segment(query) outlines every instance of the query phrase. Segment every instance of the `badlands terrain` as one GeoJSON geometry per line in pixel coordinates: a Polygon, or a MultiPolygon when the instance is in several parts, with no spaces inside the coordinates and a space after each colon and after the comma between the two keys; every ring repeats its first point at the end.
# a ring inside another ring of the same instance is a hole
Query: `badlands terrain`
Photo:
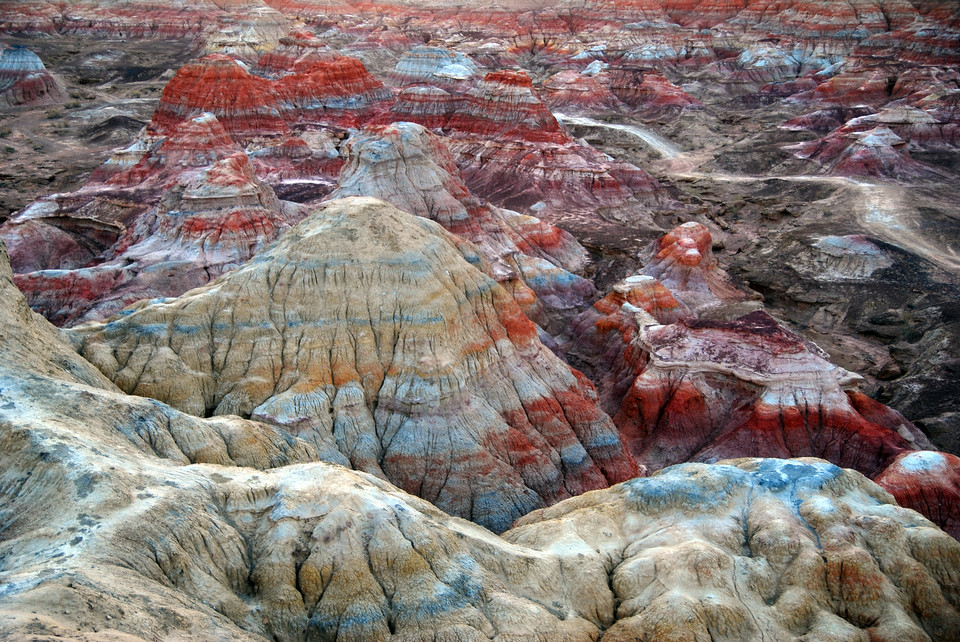
{"type": "Polygon", "coordinates": [[[924,0],[425,0],[0,0],[0,638],[30,640],[604,640],[960,640],[960,67],[960,2],[924,0]]]}

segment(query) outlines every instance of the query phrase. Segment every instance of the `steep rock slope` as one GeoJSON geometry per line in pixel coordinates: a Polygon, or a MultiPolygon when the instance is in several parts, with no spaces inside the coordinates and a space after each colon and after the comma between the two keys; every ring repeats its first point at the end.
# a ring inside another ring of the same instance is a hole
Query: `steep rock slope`
{"type": "Polygon", "coordinates": [[[170,302],[142,303],[106,324],[89,324],[75,329],[81,352],[127,392],[155,398],[198,416],[234,414],[270,422],[309,441],[331,433],[355,468],[377,474],[449,511],[500,531],[533,508],[634,476],[638,470],[624,450],[609,418],[596,407],[592,384],[561,362],[538,341],[535,325],[524,316],[508,293],[466,261],[483,262],[474,246],[449,234],[433,222],[406,214],[375,198],[350,198],[329,202],[240,269],[170,302]]]}
{"type": "Polygon", "coordinates": [[[596,294],[592,283],[577,275],[587,267],[590,257],[569,233],[537,219],[492,206],[471,194],[461,180],[459,171],[443,140],[417,124],[403,122],[384,127],[371,127],[350,138],[343,152],[347,162],[330,197],[367,196],[383,199],[403,210],[438,222],[448,231],[477,245],[489,265],[489,275],[510,291],[527,316],[542,326],[560,332],[571,315],[581,309],[596,294]]]}

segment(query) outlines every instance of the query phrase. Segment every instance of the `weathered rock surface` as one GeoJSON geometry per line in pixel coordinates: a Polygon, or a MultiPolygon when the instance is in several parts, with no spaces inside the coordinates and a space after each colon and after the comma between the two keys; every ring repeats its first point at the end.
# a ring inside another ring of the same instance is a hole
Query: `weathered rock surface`
{"type": "Polygon", "coordinates": [[[614,420],[639,463],[651,469],[686,461],[708,461],[741,456],[818,456],[875,477],[902,452],[931,447],[926,435],[897,413],[858,391],[860,377],[830,363],[821,349],[784,329],[763,311],[740,316],[757,303],[736,287],[711,254],[711,234],[704,225],[687,222],[652,244],[647,265],[578,317],[574,324],[575,356],[590,368],[599,387],[601,406],[614,420]]]}
{"type": "Polygon", "coordinates": [[[637,340],[648,361],[627,392],[615,420],[637,460],[653,469],[681,461],[713,461],[733,456],[818,456],[873,476],[887,466],[897,454],[909,449],[930,447],[925,435],[900,416],[869,413],[874,403],[856,390],[858,376],[830,364],[821,351],[783,329],[765,313],[756,312],[738,320],[726,322],[683,319],[669,326],[653,325],[639,329],[637,340]]]}
{"type": "Polygon", "coordinates": [[[0,233],[11,242],[15,282],[26,294],[31,306],[58,325],[71,325],[83,320],[105,318],[139,299],[176,296],[240,265],[305,214],[296,204],[280,201],[269,186],[255,177],[251,162],[210,113],[178,125],[168,136],[159,136],[149,131],[95,172],[92,182],[77,192],[40,201],[0,228],[0,233]]]}
{"type": "Polygon", "coordinates": [[[527,73],[505,70],[490,73],[465,95],[457,95],[437,87],[411,87],[401,92],[391,111],[391,119],[416,122],[430,128],[441,128],[450,138],[449,146],[471,191],[497,205],[513,209],[535,208],[537,215],[573,227],[605,224],[596,214],[599,209],[611,211],[610,217],[642,227],[653,227],[648,208],[674,202],[653,176],[631,164],[613,159],[573,139],[538,97],[527,73]]]}
{"type": "Polygon", "coordinates": [[[243,267],[174,301],[141,304],[106,324],[91,324],[75,329],[81,351],[124,391],[154,398],[197,416],[236,414],[272,423],[310,442],[331,433],[354,467],[382,476],[448,511],[500,530],[531,509],[634,476],[638,470],[626,454],[608,417],[596,407],[593,386],[539,343],[535,325],[526,318],[508,293],[466,261],[483,262],[475,247],[450,235],[432,221],[410,216],[376,199],[350,198],[330,202],[243,267]]]}
{"type": "Polygon", "coordinates": [[[679,226],[653,243],[645,252],[650,258],[639,274],[654,277],[696,316],[717,316],[724,317],[739,316],[756,307],[756,295],[750,295],[736,286],[730,276],[720,268],[712,250],[712,237],[707,227],[694,221],[679,226]]]}
{"type": "Polygon", "coordinates": [[[548,78],[543,84],[544,101],[551,111],[572,114],[594,115],[616,113],[625,107],[618,98],[595,78],[573,70],[566,70],[548,78]]]}
{"type": "Polygon", "coordinates": [[[182,176],[177,184],[165,192],[159,205],[143,216],[121,237],[108,260],[89,267],[67,270],[40,270],[15,276],[16,285],[27,294],[31,307],[59,325],[71,325],[84,320],[106,318],[138,300],[175,296],[201,285],[242,264],[302,217],[303,213],[295,204],[281,202],[268,185],[256,179],[247,155],[238,152],[196,172],[182,176]]]}
{"type": "Polygon", "coordinates": [[[455,163],[442,139],[416,124],[401,122],[390,126],[369,128],[351,138],[345,148],[346,164],[331,197],[368,196],[382,199],[407,212],[436,221],[448,231],[477,245],[489,266],[488,274],[509,291],[527,316],[542,326],[560,333],[571,315],[583,308],[596,292],[593,284],[576,274],[587,267],[590,257],[569,233],[534,218],[492,206],[472,195],[463,183],[455,163]]]}
{"type": "Polygon", "coordinates": [[[960,539],[960,458],[948,453],[926,451],[902,453],[875,479],[878,484],[893,495],[901,506],[911,508],[925,515],[946,532],[960,539]]]}
{"type": "Polygon", "coordinates": [[[0,462],[4,524],[0,631],[12,638],[42,635],[70,639],[141,639],[193,635],[226,640],[299,639],[322,636],[350,639],[387,639],[395,635],[590,640],[602,633],[628,639],[645,631],[678,638],[723,630],[735,639],[808,635],[949,640],[960,623],[954,574],[960,566],[960,545],[918,514],[895,505],[890,495],[858,474],[817,460],[739,460],[721,465],[687,464],[575,498],[528,515],[501,539],[372,477],[313,459],[310,447],[265,425],[232,417],[194,418],[154,401],[124,396],[65,345],[46,321],[29,312],[14,288],[0,252],[0,353],[0,462]]]}
{"type": "Polygon", "coordinates": [[[22,105],[49,104],[59,102],[63,97],[63,90],[56,80],[46,69],[41,59],[35,54],[25,47],[5,47],[0,50],[0,107],[8,107],[22,105]]]}

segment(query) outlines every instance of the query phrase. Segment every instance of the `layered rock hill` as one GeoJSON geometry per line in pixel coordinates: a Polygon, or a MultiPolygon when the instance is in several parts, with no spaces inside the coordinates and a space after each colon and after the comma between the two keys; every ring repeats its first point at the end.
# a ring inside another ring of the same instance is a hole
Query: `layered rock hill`
{"type": "Polygon", "coordinates": [[[587,267],[590,257],[569,233],[532,217],[495,207],[473,196],[462,182],[458,169],[443,140],[417,124],[403,122],[384,127],[370,127],[351,137],[344,149],[346,164],[330,197],[368,196],[382,199],[407,212],[436,221],[448,231],[477,245],[489,267],[488,274],[508,290],[529,318],[556,334],[564,330],[566,321],[590,302],[596,292],[591,282],[577,275],[587,267]]]}
{"type": "Polygon", "coordinates": [[[79,191],[39,201],[0,228],[0,235],[9,240],[16,283],[26,294],[31,306],[59,325],[71,325],[81,320],[105,318],[138,299],[176,296],[238,266],[305,215],[298,205],[279,200],[269,185],[257,179],[247,155],[233,142],[214,116],[206,114],[185,123],[165,137],[146,132],[131,148],[117,155],[95,174],[92,182],[79,191]]]}
{"type": "Polygon", "coordinates": [[[61,86],[46,69],[41,59],[26,47],[5,47],[0,50],[0,107],[9,107],[21,105],[51,104],[61,101],[65,95],[61,86]]]}
{"type": "Polygon", "coordinates": [[[195,173],[182,175],[177,184],[165,192],[159,205],[135,221],[108,254],[109,260],[87,267],[69,270],[40,270],[16,275],[15,283],[28,297],[31,307],[59,325],[71,325],[84,320],[106,318],[138,300],[176,296],[191,288],[205,284],[222,274],[241,265],[304,215],[296,204],[281,202],[269,186],[257,179],[246,155],[239,151],[195,173]]]}
{"type": "Polygon", "coordinates": [[[902,453],[876,478],[876,482],[895,497],[900,505],[910,507],[925,515],[946,532],[960,539],[960,458],[948,453],[923,451],[902,453]]]}
{"type": "Polygon", "coordinates": [[[276,48],[259,56],[252,70],[258,76],[275,79],[305,70],[315,62],[325,63],[332,62],[341,56],[312,33],[304,30],[294,30],[280,39],[276,48]]]}
{"type": "MultiPolygon", "coordinates": [[[[960,121],[951,114],[944,116],[932,110],[925,110],[901,104],[897,107],[883,109],[879,113],[867,114],[851,118],[822,138],[787,147],[797,156],[817,161],[825,170],[833,174],[847,176],[871,176],[895,179],[905,179],[935,175],[935,170],[914,160],[908,151],[957,150],[960,146],[960,121]]],[[[813,128],[818,124],[818,120],[795,119],[785,127],[792,129],[813,128]]]]}
{"type": "Polygon", "coordinates": [[[74,329],[80,351],[126,392],[157,399],[197,416],[236,414],[271,423],[309,442],[330,434],[355,468],[381,476],[451,512],[500,531],[529,510],[637,475],[637,468],[625,451],[609,418],[596,407],[593,386],[539,343],[536,326],[525,317],[508,293],[467,261],[483,266],[476,247],[447,233],[436,223],[404,213],[374,198],[332,200],[243,267],[174,301],[140,304],[106,324],[89,324],[74,329]]]}
{"type": "Polygon", "coordinates": [[[152,120],[153,127],[162,134],[179,124],[206,112],[213,113],[236,140],[243,141],[255,138],[288,135],[293,124],[350,128],[373,118],[388,108],[392,101],[392,92],[373,77],[359,60],[346,56],[329,57],[310,54],[298,55],[288,73],[278,74],[279,66],[293,54],[279,52],[260,68],[268,75],[280,75],[279,79],[262,78],[250,73],[233,58],[222,54],[211,54],[181,68],[165,87],[152,120]]]}
{"type": "Polygon", "coordinates": [[[153,116],[152,125],[161,135],[180,124],[207,112],[215,115],[229,134],[238,140],[263,136],[276,136],[289,133],[289,128],[280,111],[274,83],[249,73],[231,57],[223,54],[211,54],[196,62],[181,67],[165,87],[153,116]]]}
{"type": "Polygon", "coordinates": [[[470,88],[468,83],[477,79],[478,73],[478,66],[472,59],[458,52],[441,47],[421,45],[411,48],[402,54],[388,80],[397,86],[416,85],[433,85],[442,87],[446,85],[465,91],[470,88]]]}
{"type": "MultiPolygon", "coordinates": [[[[574,320],[574,356],[591,371],[598,385],[601,407],[612,416],[636,461],[651,470],[686,461],[709,461],[740,456],[784,457],[817,456],[881,480],[887,474],[902,503],[923,512],[945,528],[954,528],[950,513],[934,507],[954,492],[948,476],[942,489],[923,485],[921,476],[903,470],[898,461],[942,461],[924,434],[898,413],[867,397],[858,389],[862,377],[831,364],[822,349],[785,329],[762,310],[739,316],[758,304],[737,288],[712,256],[710,232],[700,224],[686,223],[651,245],[649,262],[641,271],[616,285],[612,292],[574,320]]],[[[941,468],[952,471],[954,463],[943,458],[941,468]]]]}
{"type": "Polygon", "coordinates": [[[54,327],[30,311],[16,289],[0,243],[0,485],[5,537],[0,546],[2,633],[7,637],[151,639],[201,634],[208,639],[252,640],[321,638],[388,639],[394,636],[592,640],[601,634],[623,640],[651,632],[663,639],[725,633],[731,638],[825,636],[950,640],[960,623],[953,575],[960,564],[960,545],[917,513],[897,506],[890,495],[858,474],[815,460],[739,460],[719,465],[687,464],[575,498],[527,515],[501,538],[473,524],[448,515],[374,477],[319,460],[333,455],[264,424],[235,417],[196,418],[152,400],[124,395],[64,343],[54,327]]]}

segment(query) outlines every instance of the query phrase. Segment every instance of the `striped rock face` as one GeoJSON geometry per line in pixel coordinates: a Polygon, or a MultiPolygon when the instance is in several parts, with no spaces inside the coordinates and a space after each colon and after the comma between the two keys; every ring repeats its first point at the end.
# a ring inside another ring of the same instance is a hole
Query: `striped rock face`
{"type": "Polygon", "coordinates": [[[684,319],[672,325],[650,325],[640,329],[636,340],[648,360],[630,387],[614,420],[637,460],[653,469],[683,461],[708,461],[737,456],[817,456],[874,477],[899,453],[929,444],[921,432],[901,416],[857,392],[858,376],[829,363],[819,349],[785,330],[764,312],[755,312],[735,321],[725,322],[684,319]]]}
{"type": "Polygon", "coordinates": [[[567,114],[577,114],[588,115],[616,113],[626,108],[615,95],[595,78],[570,69],[549,77],[543,84],[543,94],[545,103],[552,111],[567,114]]]}
{"type": "Polygon", "coordinates": [[[960,458],[948,453],[925,451],[902,453],[875,479],[876,483],[892,494],[900,505],[918,511],[954,537],[960,540],[960,458]]]}
{"type": "Polygon", "coordinates": [[[488,73],[475,89],[468,92],[466,101],[452,117],[447,126],[460,132],[480,135],[493,138],[537,142],[563,143],[570,140],[569,135],[563,131],[557,120],[534,92],[531,80],[525,72],[502,70],[488,73]]]}
{"type": "Polygon", "coordinates": [[[489,265],[489,275],[510,291],[526,315],[543,327],[561,331],[570,317],[584,306],[595,293],[592,283],[575,274],[588,266],[589,254],[569,233],[532,217],[494,207],[470,194],[443,140],[415,123],[398,123],[385,127],[371,127],[351,137],[344,151],[347,160],[331,199],[352,196],[369,196],[382,199],[407,212],[436,221],[448,231],[477,245],[489,265]]]}
{"type": "Polygon", "coordinates": [[[441,129],[450,138],[449,147],[470,190],[497,205],[514,209],[525,209],[539,203],[548,213],[559,217],[572,211],[594,213],[599,207],[629,209],[634,220],[641,220],[644,206],[657,203],[665,198],[664,190],[652,176],[628,163],[614,160],[589,146],[578,143],[559,123],[534,90],[529,76],[523,72],[503,70],[489,73],[475,87],[464,94],[433,86],[408,87],[401,91],[389,113],[378,121],[411,121],[433,129],[441,129]]]}
{"type": "Polygon", "coordinates": [[[309,442],[331,434],[355,468],[381,476],[453,513],[500,531],[531,509],[634,476],[638,471],[621,444],[611,421],[597,408],[594,390],[584,377],[561,362],[538,341],[536,329],[506,291],[469,263],[483,264],[474,246],[449,235],[433,222],[406,214],[375,199],[353,198],[329,202],[245,266],[172,302],[141,304],[107,324],[89,324],[75,330],[84,354],[124,391],[158,399],[198,416],[237,414],[276,425],[309,442]]]}
{"type": "Polygon", "coordinates": [[[476,63],[470,58],[458,52],[441,47],[419,46],[411,49],[403,54],[390,76],[390,82],[398,86],[424,84],[431,85],[460,87],[467,83],[476,81],[478,72],[476,63]]]}
{"type": "Polygon", "coordinates": [[[21,47],[13,47],[0,49],[0,107],[8,107],[24,105],[48,104],[58,102],[63,98],[63,91],[59,84],[46,69],[41,59],[28,49],[21,47]]]}
{"type": "Polygon", "coordinates": [[[151,123],[159,133],[165,133],[178,125],[205,112],[214,114],[228,133],[236,139],[287,134],[289,129],[280,112],[275,87],[271,81],[250,74],[231,57],[221,54],[212,54],[181,68],[165,87],[151,123]]]}
{"type": "Polygon", "coordinates": [[[370,74],[362,63],[354,58],[343,56],[331,61],[317,61],[302,66],[298,72],[281,78],[277,82],[277,91],[281,108],[286,118],[293,123],[355,128],[383,113],[389,108],[393,100],[392,92],[370,74]]]}
{"type": "Polygon", "coordinates": [[[302,71],[317,62],[327,63],[335,60],[341,56],[326,44],[311,33],[306,31],[294,31],[279,39],[279,45],[273,50],[260,56],[253,70],[259,76],[270,78],[277,78],[302,71]]]}

